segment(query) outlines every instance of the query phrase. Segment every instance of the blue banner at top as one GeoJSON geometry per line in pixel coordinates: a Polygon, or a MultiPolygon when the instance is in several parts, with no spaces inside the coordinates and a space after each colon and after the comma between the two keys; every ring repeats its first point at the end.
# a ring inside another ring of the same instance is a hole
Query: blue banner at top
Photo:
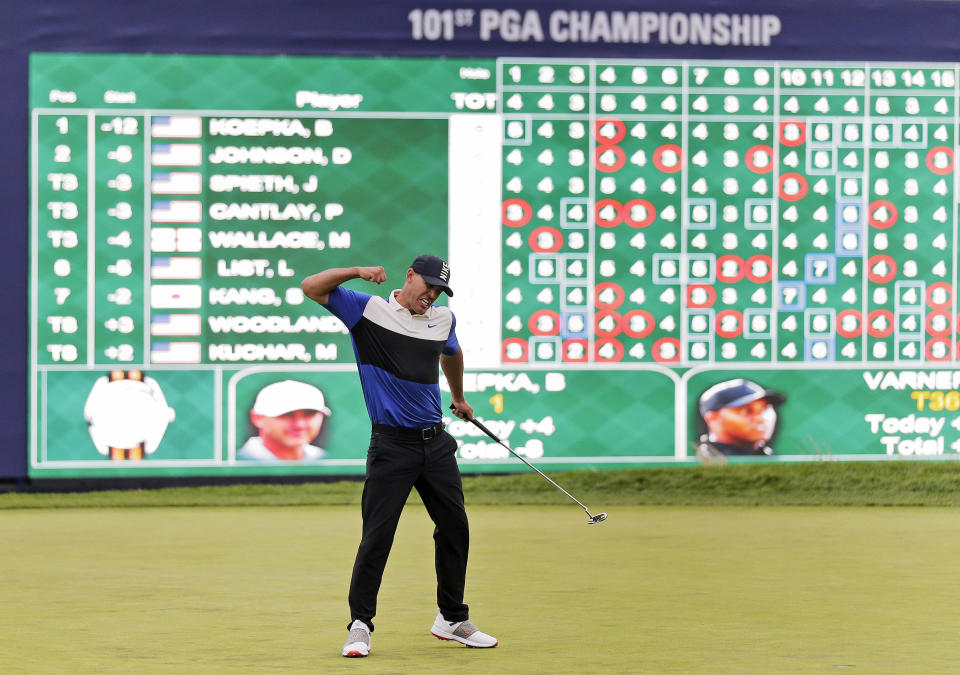
{"type": "Polygon", "coordinates": [[[119,4],[105,0],[90,0],[81,4],[64,0],[47,0],[6,8],[0,32],[0,46],[5,51],[118,51],[278,53],[486,56],[501,55],[646,57],[824,59],[957,60],[960,49],[956,36],[960,23],[960,4],[953,1],[884,0],[731,2],[645,2],[608,0],[603,2],[472,2],[380,0],[360,3],[286,0],[270,3],[267,13],[262,2],[212,0],[201,3],[162,2],[119,4]]]}

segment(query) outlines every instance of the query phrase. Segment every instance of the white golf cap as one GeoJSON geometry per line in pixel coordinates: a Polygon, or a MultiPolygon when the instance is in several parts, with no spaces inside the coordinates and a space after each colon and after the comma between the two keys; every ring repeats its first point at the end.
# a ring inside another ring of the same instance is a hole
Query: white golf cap
{"type": "Polygon", "coordinates": [[[272,417],[279,416],[297,410],[314,410],[319,411],[326,415],[331,415],[330,409],[326,407],[323,393],[316,387],[307,383],[291,380],[285,380],[265,386],[257,395],[252,411],[256,414],[272,417]]]}

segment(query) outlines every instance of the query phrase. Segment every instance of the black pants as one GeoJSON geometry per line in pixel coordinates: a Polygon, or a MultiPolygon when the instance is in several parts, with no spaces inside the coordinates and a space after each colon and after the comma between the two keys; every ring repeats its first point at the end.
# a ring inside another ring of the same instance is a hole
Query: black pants
{"type": "Polygon", "coordinates": [[[438,608],[448,621],[462,621],[468,618],[468,607],[463,601],[469,542],[469,531],[459,469],[455,459],[456,441],[445,431],[429,440],[409,440],[378,433],[372,433],[366,467],[366,475],[362,497],[362,536],[353,570],[349,594],[351,621],[360,619],[372,629],[378,593],[401,513],[412,487],[416,488],[435,526],[434,534],[438,608]]]}

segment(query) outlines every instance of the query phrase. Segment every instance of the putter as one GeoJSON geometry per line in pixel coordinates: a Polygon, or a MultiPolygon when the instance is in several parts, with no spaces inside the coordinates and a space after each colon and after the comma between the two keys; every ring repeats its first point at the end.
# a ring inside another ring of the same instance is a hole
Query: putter
{"type": "MultiPolygon", "coordinates": [[[[597,524],[607,519],[607,512],[602,512],[595,515],[590,513],[589,509],[584,504],[531,463],[521,456],[499,438],[484,425],[475,418],[468,420],[475,425],[489,437],[506,449],[554,486],[579,505],[585,511],[589,518],[588,524],[597,524]]],[[[450,409],[455,411],[455,407],[451,404],[450,409]]]]}

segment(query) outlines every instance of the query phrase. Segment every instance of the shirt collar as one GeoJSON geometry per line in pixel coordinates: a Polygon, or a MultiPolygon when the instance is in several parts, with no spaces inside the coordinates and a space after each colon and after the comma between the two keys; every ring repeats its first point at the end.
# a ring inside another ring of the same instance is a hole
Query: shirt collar
{"type": "Polygon", "coordinates": [[[403,312],[416,319],[430,319],[434,310],[434,306],[432,304],[424,314],[415,314],[398,302],[396,298],[396,294],[399,293],[400,289],[395,289],[390,292],[387,299],[389,307],[396,312],[403,312]]]}

